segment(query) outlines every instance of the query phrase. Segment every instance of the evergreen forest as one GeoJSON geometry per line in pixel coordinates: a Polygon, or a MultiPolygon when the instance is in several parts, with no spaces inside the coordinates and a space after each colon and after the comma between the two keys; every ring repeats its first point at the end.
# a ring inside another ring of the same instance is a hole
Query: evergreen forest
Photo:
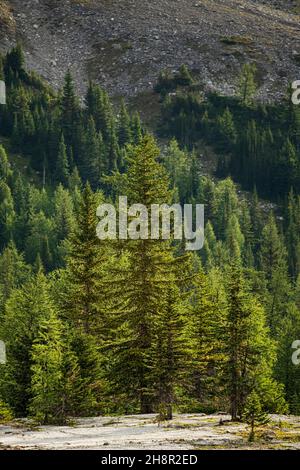
{"type": "Polygon", "coordinates": [[[8,103],[0,106],[0,338],[6,344],[7,362],[0,365],[0,418],[29,417],[42,424],[66,424],[71,417],[144,413],[157,413],[161,419],[172,419],[173,412],[229,412],[233,420],[247,419],[254,423],[250,409],[259,409],[261,413],[288,413],[300,415],[300,366],[292,363],[292,342],[300,338],[300,108],[292,104],[289,89],[283,102],[264,104],[255,99],[256,73],[254,65],[246,64],[241,69],[237,94],[232,97],[206,91],[203,85],[184,65],[176,72],[161,71],[153,90],[159,102],[160,116],[154,130],[144,125],[138,113],[122,99],[117,105],[97,83],[89,82],[84,100],[78,96],[72,75],[67,69],[62,89],[55,91],[35,73],[27,71],[22,47],[18,44],[0,59],[0,79],[6,82],[8,103]],[[116,204],[120,195],[127,195],[129,204],[142,203],[148,208],[153,204],[205,204],[205,241],[202,249],[194,252],[185,251],[184,244],[175,240],[98,240],[96,208],[104,202],[116,204]],[[211,147],[218,159],[215,174],[204,176],[201,165],[200,142],[211,147]]]}

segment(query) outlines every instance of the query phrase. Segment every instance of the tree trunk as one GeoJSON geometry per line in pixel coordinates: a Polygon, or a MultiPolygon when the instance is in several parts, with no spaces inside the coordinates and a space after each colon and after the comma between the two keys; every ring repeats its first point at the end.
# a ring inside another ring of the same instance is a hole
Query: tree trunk
{"type": "Polygon", "coordinates": [[[254,418],[251,422],[251,429],[249,437],[249,442],[253,442],[255,438],[254,427],[254,418]]]}
{"type": "Polygon", "coordinates": [[[149,414],[153,413],[153,406],[151,402],[149,400],[145,395],[141,394],[140,405],[141,414],[149,414]]]}
{"type": "Polygon", "coordinates": [[[167,404],[166,407],[166,420],[172,420],[173,418],[172,406],[171,404],[167,404]]]}
{"type": "Polygon", "coordinates": [[[231,404],[231,415],[232,421],[237,421],[238,419],[238,394],[237,379],[237,375],[235,367],[233,367],[231,379],[232,380],[231,387],[231,400],[230,398],[231,404]]]}

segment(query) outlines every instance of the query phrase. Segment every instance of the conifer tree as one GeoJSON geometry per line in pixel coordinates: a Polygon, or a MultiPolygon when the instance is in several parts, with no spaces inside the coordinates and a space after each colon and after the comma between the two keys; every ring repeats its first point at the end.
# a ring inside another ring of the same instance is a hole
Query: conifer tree
{"type": "Polygon", "coordinates": [[[256,69],[254,64],[245,64],[242,68],[239,83],[239,94],[241,98],[243,103],[247,105],[251,104],[254,95],[256,91],[255,74],[256,69]]]}
{"type": "Polygon", "coordinates": [[[112,117],[112,109],[108,94],[104,91],[97,85],[90,81],[87,92],[86,99],[87,109],[87,113],[89,117],[93,117],[95,124],[97,132],[101,132],[105,142],[109,142],[110,132],[110,124],[112,117]]]}
{"type": "Polygon", "coordinates": [[[78,170],[79,169],[75,166],[70,175],[69,180],[69,188],[71,192],[74,192],[76,188],[79,189],[81,188],[81,184],[82,184],[80,176],[78,170]]]}
{"type": "Polygon", "coordinates": [[[193,281],[193,289],[191,297],[191,306],[188,313],[187,320],[184,330],[184,335],[187,339],[189,354],[189,362],[187,363],[186,392],[190,398],[196,399],[198,406],[207,404],[218,394],[217,390],[221,392],[221,382],[219,379],[221,375],[221,366],[224,361],[224,356],[221,351],[222,337],[224,329],[224,318],[222,318],[222,314],[226,306],[223,286],[219,275],[215,272],[211,271],[209,277],[200,269],[193,281]],[[214,276],[216,276],[219,291],[217,296],[214,285],[215,280],[214,276]]]}
{"type": "Polygon", "coordinates": [[[182,334],[184,320],[183,320],[186,307],[180,298],[180,292],[177,286],[170,286],[165,305],[161,313],[156,315],[153,320],[153,339],[151,348],[153,361],[152,361],[150,375],[150,381],[153,382],[154,400],[158,405],[159,416],[160,420],[171,420],[173,416],[173,406],[176,401],[176,394],[175,387],[181,383],[186,363],[186,344],[182,334]]]}
{"type": "Polygon", "coordinates": [[[206,225],[205,230],[205,240],[207,243],[212,256],[212,260],[210,261],[214,262],[216,251],[216,246],[217,240],[214,231],[213,227],[210,220],[209,220],[206,225]]]}
{"type": "Polygon", "coordinates": [[[204,267],[208,270],[209,270],[213,267],[214,263],[214,261],[212,251],[207,240],[204,240],[204,246],[203,246],[201,255],[204,267]]]}
{"type": "Polygon", "coordinates": [[[63,87],[60,105],[60,122],[64,137],[67,148],[71,148],[74,143],[77,130],[78,119],[79,115],[79,110],[78,101],[75,93],[73,79],[69,69],[65,76],[64,86],[63,87]]]}
{"type": "Polygon", "coordinates": [[[113,172],[117,171],[118,167],[119,152],[120,152],[116,133],[115,124],[113,120],[111,120],[110,125],[110,134],[107,153],[108,167],[108,174],[112,174],[113,172]]]}
{"type": "Polygon", "coordinates": [[[178,188],[180,202],[187,202],[191,192],[190,175],[189,173],[190,167],[187,156],[179,147],[177,142],[174,138],[170,143],[168,147],[164,162],[169,174],[171,182],[174,188],[178,188]]]}
{"type": "Polygon", "coordinates": [[[14,113],[14,117],[12,133],[12,139],[13,145],[15,150],[20,150],[21,144],[22,146],[23,137],[21,127],[19,123],[18,113],[14,113]]]}
{"type": "Polygon", "coordinates": [[[56,174],[56,181],[60,182],[65,186],[67,186],[69,179],[69,166],[68,162],[67,151],[64,138],[64,136],[62,133],[60,141],[57,158],[55,176],[56,174]]]}
{"type": "Polygon", "coordinates": [[[250,267],[254,267],[254,255],[253,251],[254,247],[254,236],[252,224],[251,217],[248,205],[244,200],[241,204],[240,226],[242,230],[244,238],[243,250],[242,255],[245,266],[250,267]]]}
{"type": "Polygon", "coordinates": [[[14,226],[14,240],[17,247],[20,251],[24,251],[25,243],[28,233],[29,208],[29,185],[25,177],[22,177],[20,173],[18,172],[13,182],[12,193],[16,215],[14,226]]]}
{"type": "Polygon", "coordinates": [[[100,140],[96,130],[94,119],[90,116],[88,123],[87,129],[84,141],[84,153],[83,160],[81,166],[81,174],[84,180],[88,180],[93,188],[96,189],[99,185],[101,173],[101,169],[103,170],[106,163],[102,161],[104,156],[102,152],[103,151],[103,147],[100,140]]]}
{"type": "Polygon", "coordinates": [[[5,76],[8,84],[15,83],[20,79],[18,78],[24,78],[24,53],[22,47],[20,43],[19,43],[14,47],[7,53],[4,68],[5,76]]]}
{"type": "Polygon", "coordinates": [[[229,151],[233,149],[235,142],[236,144],[237,134],[234,123],[232,114],[227,106],[222,116],[219,117],[218,122],[219,131],[220,135],[219,144],[222,151],[229,151]]]}
{"type": "Polygon", "coordinates": [[[295,145],[287,138],[283,144],[278,154],[275,168],[273,170],[274,180],[277,190],[277,194],[284,194],[288,193],[291,187],[296,187],[297,181],[297,174],[298,169],[297,165],[297,157],[295,145]]]}
{"type": "Polygon", "coordinates": [[[0,180],[0,249],[3,249],[6,244],[13,238],[13,231],[16,213],[15,215],[14,203],[10,188],[5,182],[4,180],[0,180]]]}
{"type": "Polygon", "coordinates": [[[82,193],[78,217],[75,231],[70,240],[70,252],[67,263],[69,281],[68,283],[70,291],[65,308],[71,319],[87,333],[98,331],[103,320],[101,316],[101,281],[102,277],[101,274],[103,253],[101,249],[100,242],[96,235],[97,220],[96,216],[97,200],[91,189],[89,184],[87,183],[82,193]]]}
{"type": "Polygon", "coordinates": [[[62,390],[63,376],[63,352],[62,325],[55,315],[54,311],[50,311],[48,317],[45,317],[40,320],[36,337],[33,342],[31,353],[31,396],[29,407],[29,414],[42,424],[58,423],[60,424],[64,423],[65,415],[62,390]]]}
{"type": "Polygon", "coordinates": [[[133,141],[134,145],[139,145],[142,139],[143,133],[140,118],[139,114],[136,112],[135,112],[132,117],[131,124],[132,133],[133,141]]]}
{"type": "Polygon", "coordinates": [[[189,86],[193,84],[193,79],[189,70],[185,64],[181,65],[178,72],[175,77],[175,81],[177,85],[182,86],[189,86]]]}
{"type": "Polygon", "coordinates": [[[261,267],[265,274],[269,291],[269,295],[266,300],[266,304],[269,323],[274,334],[275,331],[282,316],[285,315],[285,311],[287,306],[287,301],[290,290],[290,284],[288,276],[287,264],[286,257],[287,253],[281,236],[278,231],[274,216],[271,212],[267,223],[263,229],[262,234],[262,240],[260,253],[261,267]]]}
{"type": "Polygon", "coordinates": [[[118,124],[118,139],[120,147],[122,147],[127,144],[131,143],[132,137],[130,125],[130,117],[126,107],[125,102],[126,101],[122,100],[120,110],[120,112],[118,124]]]}
{"type": "MultiPolygon", "coordinates": [[[[117,320],[114,344],[111,349],[112,365],[110,376],[120,393],[126,393],[129,399],[134,400],[138,398],[141,413],[152,412],[155,401],[153,397],[154,388],[153,377],[154,372],[151,365],[156,358],[151,358],[150,352],[153,345],[154,325],[158,320],[160,315],[166,315],[165,310],[168,294],[176,283],[175,267],[169,241],[158,241],[144,238],[130,241],[125,247],[128,254],[128,266],[120,271],[115,296],[118,300],[113,308],[117,320]],[[123,286],[129,285],[130,289],[125,291],[123,286]],[[149,374],[150,369],[153,373],[149,374]]],[[[167,175],[157,160],[159,152],[152,137],[146,136],[138,147],[132,149],[130,156],[130,164],[126,178],[125,192],[128,196],[130,203],[142,203],[150,210],[153,203],[159,204],[166,203],[170,200],[167,175]]]]}
{"type": "Polygon", "coordinates": [[[250,429],[249,440],[251,442],[255,440],[255,427],[259,425],[264,425],[268,423],[269,419],[268,415],[263,411],[259,395],[253,390],[247,398],[244,410],[243,415],[244,420],[250,425],[250,429]]]}
{"type": "Polygon", "coordinates": [[[246,285],[240,268],[236,265],[232,265],[228,274],[227,287],[228,306],[225,330],[225,352],[228,358],[226,377],[230,402],[230,412],[233,420],[237,420],[241,416],[248,394],[256,387],[260,386],[264,387],[266,380],[271,389],[274,394],[274,387],[272,384],[272,366],[274,362],[274,344],[270,339],[263,308],[259,304],[255,298],[250,296],[249,289],[246,285]]]}
{"type": "Polygon", "coordinates": [[[88,86],[85,98],[85,103],[87,107],[87,111],[89,116],[95,116],[96,110],[96,105],[97,103],[95,89],[95,84],[90,79],[88,86]]]}
{"type": "Polygon", "coordinates": [[[236,213],[238,208],[238,200],[237,196],[236,189],[233,182],[229,177],[227,179],[220,182],[217,187],[216,196],[216,200],[214,206],[214,211],[213,215],[215,220],[214,228],[215,226],[215,232],[218,238],[225,239],[225,235],[226,229],[228,225],[229,219],[232,215],[236,213]]]}
{"type": "Polygon", "coordinates": [[[207,220],[211,222],[214,226],[215,229],[216,219],[216,214],[218,202],[217,197],[216,184],[209,178],[202,177],[200,181],[200,183],[203,188],[202,190],[203,194],[203,203],[205,204],[206,208],[205,212],[207,220]]]}
{"type": "Polygon", "coordinates": [[[299,407],[300,393],[300,365],[295,364],[292,359],[295,351],[292,347],[293,342],[299,337],[300,331],[300,313],[295,304],[291,303],[287,305],[284,317],[281,318],[278,326],[278,330],[281,334],[277,336],[278,347],[277,354],[277,360],[275,366],[275,375],[278,381],[285,385],[285,395],[286,399],[289,404],[289,408],[291,413],[298,415],[300,411],[299,407]]]}
{"type": "Polygon", "coordinates": [[[23,255],[18,252],[14,243],[11,241],[3,251],[0,256],[0,315],[4,313],[4,307],[5,303],[14,289],[20,288],[23,283],[28,279],[30,272],[30,267],[25,263],[23,255]]]}
{"type": "Polygon", "coordinates": [[[56,190],[54,194],[54,220],[56,236],[58,242],[68,238],[75,228],[74,211],[72,199],[70,194],[68,190],[64,189],[62,185],[59,185],[56,190]]]}
{"type": "Polygon", "coordinates": [[[263,229],[262,233],[261,254],[260,252],[262,270],[264,271],[268,280],[270,280],[272,275],[272,271],[278,267],[285,265],[286,261],[286,253],[276,225],[274,214],[270,213],[267,223],[263,229]]]}
{"type": "Polygon", "coordinates": [[[0,382],[1,394],[15,412],[17,416],[25,416],[32,396],[31,391],[32,364],[31,355],[31,350],[34,340],[38,337],[39,326],[41,319],[49,317],[54,308],[50,296],[46,278],[42,272],[39,272],[35,278],[31,279],[23,285],[20,289],[14,290],[6,304],[4,321],[1,325],[1,337],[5,342],[7,350],[7,365],[0,370],[1,376],[0,382]]]}
{"type": "Polygon", "coordinates": [[[53,243],[54,239],[53,234],[53,221],[46,217],[43,211],[38,211],[40,212],[31,214],[29,221],[29,232],[28,236],[26,240],[25,248],[26,260],[31,263],[34,263],[38,254],[40,255],[42,262],[44,266],[47,270],[52,267],[53,259],[53,243]]]}
{"type": "Polygon", "coordinates": [[[226,246],[228,250],[230,259],[240,264],[242,260],[242,254],[244,246],[245,239],[243,234],[242,234],[239,222],[235,214],[233,214],[229,218],[225,236],[226,238],[226,246]]]}
{"type": "Polygon", "coordinates": [[[55,265],[60,266],[64,264],[64,259],[68,251],[69,243],[69,239],[71,235],[75,229],[75,225],[74,206],[72,198],[68,191],[61,186],[63,185],[59,185],[56,190],[54,196],[54,210],[53,221],[56,245],[57,249],[54,257],[55,265]]]}
{"type": "Polygon", "coordinates": [[[72,331],[68,339],[69,347],[64,354],[64,368],[66,375],[65,394],[70,412],[73,416],[83,416],[96,414],[103,411],[103,406],[104,396],[107,385],[104,380],[103,365],[103,361],[99,344],[99,338],[85,333],[81,331],[72,331]],[[70,375],[70,370],[73,371],[70,375]]]}
{"type": "Polygon", "coordinates": [[[109,142],[111,135],[111,122],[113,118],[112,106],[108,94],[105,92],[100,90],[96,92],[99,96],[98,101],[98,106],[95,120],[96,126],[97,131],[102,133],[104,141],[109,142]]]}
{"type": "Polygon", "coordinates": [[[263,217],[259,202],[258,196],[257,192],[256,187],[254,187],[251,199],[250,208],[250,212],[251,222],[253,229],[254,242],[254,246],[253,250],[256,258],[256,264],[258,261],[258,250],[260,245],[263,226],[263,217]]]}
{"type": "Polygon", "coordinates": [[[3,146],[1,144],[0,147],[0,179],[6,181],[4,182],[8,182],[11,175],[12,175],[12,170],[11,172],[10,166],[6,152],[3,146]]]}
{"type": "Polygon", "coordinates": [[[298,196],[296,196],[292,188],[289,194],[287,203],[286,212],[287,221],[286,242],[288,253],[288,261],[290,270],[293,277],[297,278],[300,265],[299,264],[299,257],[298,253],[299,243],[299,226],[300,222],[299,211],[299,204],[300,200],[298,196]]]}

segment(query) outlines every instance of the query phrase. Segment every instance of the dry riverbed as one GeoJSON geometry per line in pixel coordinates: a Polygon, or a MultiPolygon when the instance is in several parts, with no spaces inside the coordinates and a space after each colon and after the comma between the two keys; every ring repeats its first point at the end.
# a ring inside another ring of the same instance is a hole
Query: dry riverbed
{"type": "Polygon", "coordinates": [[[0,425],[0,449],[91,449],[102,450],[113,449],[157,449],[183,450],[204,449],[296,449],[300,449],[300,417],[272,415],[270,423],[263,429],[258,430],[258,437],[255,443],[249,444],[247,440],[248,432],[247,425],[240,423],[230,423],[228,415],[222,414],[207,415],[201,414],[182,414],[174,416],[173,421],[161,424],[157,423],[155,415],[142,415],[115,417],[104,417],[76,419],[70,426],[44,426],[34,427],[26,420],[18,420],[6,425],[0,425]]]}

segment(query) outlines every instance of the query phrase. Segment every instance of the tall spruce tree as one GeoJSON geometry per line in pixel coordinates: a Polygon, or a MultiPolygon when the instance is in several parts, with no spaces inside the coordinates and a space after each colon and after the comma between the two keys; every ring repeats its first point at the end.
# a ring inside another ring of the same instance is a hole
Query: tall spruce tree
{"type": "Polygon", "coordinates": [[[92,191],[90,186],[87,182],[82,193],[76,228],[70,239],[70,252],[67,261],[69,294],[65,308],[72,320],[88,334],[92,332],[98,331],[103,320],[101,316],[102,296],[101,281],[102,277],[101,273],[102,267],[103,251],[101,248],[100,241],[96,235],[97,218],[96,216],[97,200],[95,195],[92,191]]]}
{"type": "Polygon", "coordinates": [[[186,373],[185,386],[185,392],[190,399],[196,409],[212,406],[213,401],[222,390],[221,377],[222,364],[224,364],[225,357],[222,351],[224,325],[225,319],[223,313],[226,306],[225,295],[220,273],[212,270],[209,275],[205,274],[201,268],[193,280],[193,287],[189,311],[186,320],[184,331],[189,352],[186,373]],[[216,283],[218,286],[218,292],[215,287],[216,283]]]}
{"type": "Polygon", "coordinates": [[[68,151],[71,149],[76,139],[77,126],[79,118],[79,109],[78,100],[75,93],[73,78],[69,69],[65,76],[64,84],[61,97],[60,104],[60,122],[61,128],[63,132],[65,141],[68,151]]]}
{"type": "Polygon", "coordinates": [[[95,123],[93,117],[90,117],[88,121],[87,130],[85,135],[84,144],[84,151],[83,160],[81,164],[81,174],[84,180],[89,181],[93,189],[95,189],[99,186],[101,173],[105,168],[104,156],[103,151],[103,145],[96,131],[95,123]]]}
{"type": "Polygon", "coordinates": [[[118,170],[118,163],[120,150],[119,147],[116,132],[116,128],[115,123],[112,118],[110,124],[110,131],[109,140],[107,148],[107,168],[108,174],[112,174],[114,172],[118,170]]]}
{"type": "Polygon", "coordinates": [[[132,135],[133,139],[133,143],[136,145],[140,144],[143,134],[140,117],[138,113],[136,112],[135,112],[132,117],[131,124],[132,135]]]}
{"type": "Polygon", "coordinates": [[[224,331],[225,341],[225,353],[228,359],[226,367],[226,378],[230,403],[230,411],[232,419],[236,420],[241,417],[247,397],[254,388],[266,390],[269,386],[268,398],[270,403],[275,401],[276,387],[272,379],[272,368],[275,357],[275,346],[269,336],[264,310],[250,293],[240,267],[233,264],[228,274],[227,285],[227,294],[228,302],[226,323],[224,331]]]}
{"type": "Polygon", "coordinates": [[[36,277],[28,281],[19,289],[13,291],[6,304],[4,321],[1,324],[1,338],[5,341],[7,350],[7,363],[5,367],[0,369],[1,377],[0,384],[1,394],[10,405],[15,412],[17,416],[25,416],[32,396],[31,384],[32,372],[31,368],[32,364],[31,349],[34,342],[38,335],[39,326],[41,319],[49,318],[54,308],[50,296],[47,280],[43,273],[39,272],[36,277]]]}
{"type": "Polygon", "coordinates": [[[4,306],[10,295],[14,289],[21,287],[23,283],[27,280],[30,274],[30,267],[25,263],[23,255],[18,252],[14,243],[11,241],[3,251],[0,256],[0,316],[4,314],[4,306]]]}
{"type": "Polygon", "coordinates": [[[68,184],[69,178],[69,166],[68,162],[67,149],[65,143],[64,136],[62,133],[61,138],[59,144],[57,159],[56,164],[56,168],[55,173],[56,181],[61,183],[65,186],[69,185],[68,184]]]}
{"type": "MultiPolygon", "coordinates": [[[[172,394],[176,364],[175,356],[168,359],[175,362],[170,371],[171,377],[164,383],[166,388],[163,388],[159,368],[167,359],[166,354],[172,352],[168,349],[167,328],[162,328],[158,335],[156,325],[161,325],[165,321],[172,326],[170,334],[175,342],[175,328],[177,314],[175,306],[171,308],[168,300],[170,292],[175,289],[177,276],[170,241],[154,240],[138,235],[138,239],[128,242],[124,248],[127,253],[128,261],[124,268],[120,270],[118,282],[114,290],[116,302],[113,308],[115,325],[114,339],[110,343],[110,354],[111,360],[109,377],[115,388],[120,394],[125,393],[128,400],[135,404],[138,399],[139,410],[143,413],[152,412],[159,396],[164,403],[168,402],[170,417],[170,406],[173,399],[172,394]],[[164,347],[162,352],[162,343],[164,347]]],[[[151,213],[151,204],[162,204],[170,201],[169,184],[167,176],[163,168],[157,161],[159,151],[152,137],[146,136],[137,147],[130,152],[130,162],[125,182],[125,193],[131,203],[142,203],[151,213]]]]}
{"type": "Polygon", "coordinates": [[[50,311],[48,316],[41,319],[38,326],[37,335],[33,342],[31,350],[31,392],[32,396],[30,400],[29,409],[30,415],[36,419],[39,423],[44,424],[56,423],[63,424],[66,417],[65,414],[62,389],[63,379],[63,351],[62,324],[55,315],[54,311],[50,311]]]}
{"type": "Polygon", "coordinates": [[[186,342],[183,333],[184,318],[187,309],[181,298],[180,291],[176,285],[171,286],[171,282],[164,309],[153,318],[153,336],[151,348],[152,361],[149,376],[150,381],[153,382],[153,398],[158,410],[160,420],[171,420],[173,416],[173,407],[176,402],[176,388],[183,380],[185,367],[187,363],[186,342]]]}

